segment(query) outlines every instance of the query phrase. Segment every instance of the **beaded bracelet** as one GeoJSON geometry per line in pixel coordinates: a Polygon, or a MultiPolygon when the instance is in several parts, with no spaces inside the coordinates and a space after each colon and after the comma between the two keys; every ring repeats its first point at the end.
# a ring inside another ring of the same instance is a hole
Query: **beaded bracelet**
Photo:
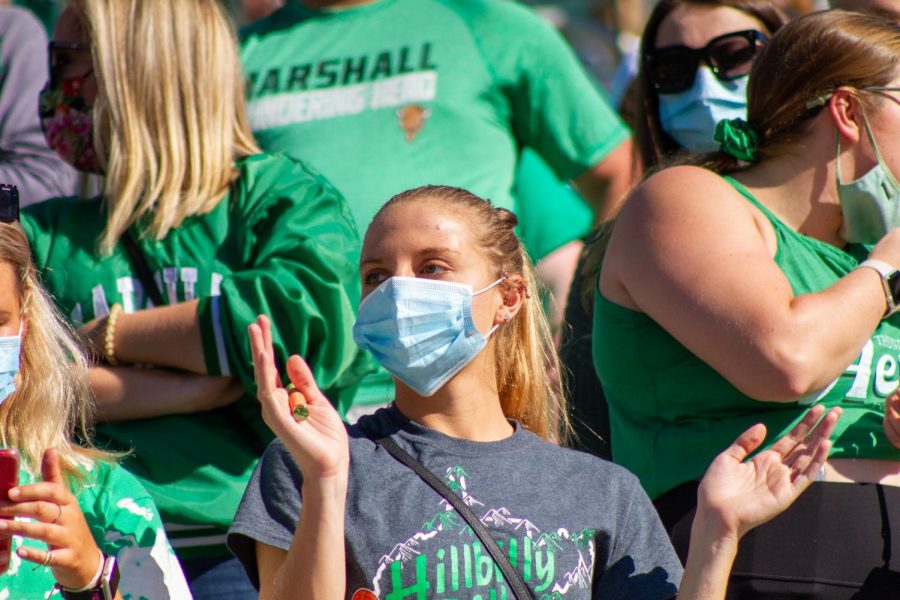
{"type": "Polygon", "coordinates": [[[116,323],[119,316],[123,311],[122,305],[115,303],[111,308],[106,320],[104,335],[104,340],[103,351],[105,360],[112,366],[118,365],[119,363],[115,356],[114,340],[116,323]]]}

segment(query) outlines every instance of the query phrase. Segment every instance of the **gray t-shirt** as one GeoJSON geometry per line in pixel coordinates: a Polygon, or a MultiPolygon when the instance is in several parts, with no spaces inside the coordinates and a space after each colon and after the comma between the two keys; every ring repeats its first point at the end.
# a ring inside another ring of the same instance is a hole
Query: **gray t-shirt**
{"type": "MultiPolygon", "coordinates": [[[[515,434],[498,442],[475,442],[452,438],[409,421],[395,407],[387,407],[349,427],[351,460],[345,526],[348,583],[347,598],[373,598],[360,590],[368,590],[379,600],[464,598],[501,599],[513,597],[490,558],[463,519],[434,490],[370,439],[389,435],[461,496],[504,550],[537,598],[585,599],[590,598],[654,599],[674,597],[683,571],[651,503],[634,476],[618,466],[589,455],[548,444],[515,423],[515,434]]],[[[265,452],[252,477],[228,535],[228,545],[243,564],[251,579],[258,585],[255,540],[288,551],[301,507],[301,472],[286,449],[277,439],[265,452]]]]}

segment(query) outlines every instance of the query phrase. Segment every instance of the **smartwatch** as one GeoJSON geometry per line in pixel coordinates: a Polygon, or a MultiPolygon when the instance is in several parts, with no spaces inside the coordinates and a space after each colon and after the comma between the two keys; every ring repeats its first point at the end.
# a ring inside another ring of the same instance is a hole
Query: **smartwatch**
{"type": "Polygon", "coordinates": [[[80,590],[70,590],[60,587],[60,594],[64,600],[114,600],[118,589],[120,576],[117,563],[114,556],[108,556],[104,555],[103,560],[102,567],[99,579],[89,588],[80,590]]]}
{"type": "Polygon", "coordinates": [[[884,261],[869,259],[859,264],[857,268],[871,268],[880,274],[883,288],[887,305],[887,309],[883,318],[890,316],[900,309],[900,271],[884,261]]]}

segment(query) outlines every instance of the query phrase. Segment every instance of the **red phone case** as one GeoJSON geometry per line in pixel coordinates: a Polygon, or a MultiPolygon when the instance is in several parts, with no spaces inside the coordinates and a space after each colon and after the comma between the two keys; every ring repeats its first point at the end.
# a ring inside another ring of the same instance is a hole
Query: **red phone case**
{"type": "MultiPolygon", "coordinates": [[[[10,489],[18,485],[19,465],[19,455],[16,450],[2,449],[0,452],[0,500],[9,501],[8,494],[10,489]]],[[[11,536],[0,536],[0,556],[6,556],[5,560],[0,561],[0,573],[4,573],[8,570],[11,550],[11,536]]]]}

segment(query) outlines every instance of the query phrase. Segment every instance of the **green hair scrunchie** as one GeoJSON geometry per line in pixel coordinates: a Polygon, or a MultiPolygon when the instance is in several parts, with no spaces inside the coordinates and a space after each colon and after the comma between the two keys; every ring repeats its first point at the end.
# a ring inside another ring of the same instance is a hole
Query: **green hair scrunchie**
{"type": "Polygon", "coordinates": [[[755,161],[758,141],[758,135],[748,122],[740,118],[722,120],[718,122],[714,136],[714,141],[719,142],[722,151],[742,161],[751,162],[755,161]]]}

